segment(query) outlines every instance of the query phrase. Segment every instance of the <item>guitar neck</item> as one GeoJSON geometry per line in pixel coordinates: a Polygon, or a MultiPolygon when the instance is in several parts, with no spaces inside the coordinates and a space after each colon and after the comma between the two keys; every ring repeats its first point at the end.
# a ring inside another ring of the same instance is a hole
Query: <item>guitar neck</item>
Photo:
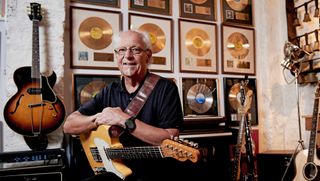
{"type": "Polygon", "coordinates": [[[309,162],[313,162],[314,156],[316,145],[317,128],[318,126],[318,114],[319,98],[317,94],[314,101],[313,115],[312,120],[312,128],[311,128],[309,144],[308,155],[307,161],[309,162]]]}
{"type": "Polygon", "coordinates": [[[31,78],[38,79],[40,78],[40,68],[39,45],[39,21],[37,20],[33,20],[33,32],[32,49],[32,65],[31,74],[31,78]]]}
{"type": "Polygon", "coordinates": [[[142,159],[149,158],[147,159],[154,158],[162,158],[164,157],[160,146],[148,146],[146,147],[135,147],[117,148],[106,148],[105,151],[106,155],[111,159],[115,159],[119,158],[124,159],[142,159]]]}

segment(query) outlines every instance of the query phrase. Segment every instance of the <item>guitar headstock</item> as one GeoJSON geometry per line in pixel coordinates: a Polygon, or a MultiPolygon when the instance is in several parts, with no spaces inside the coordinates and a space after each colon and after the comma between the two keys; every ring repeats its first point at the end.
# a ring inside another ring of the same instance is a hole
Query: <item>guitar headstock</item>
{"type": "Polygon", "coordinates": [[[28,7],[28,13],[29,11],[28,15],[30,20],[33,21],[41,21],[42,17],[42,13],[41,6],[39,3],[32,2],[34,3],[30,3],[30,7],[28,7]]]}
{"type": "Polygon", "coordinates": [[[189,160],[195,163],[196,162],[200,159],[201,156],[199,150],[195,147],[197,147],[197,144],[188,144],[181,140],[173,140],[167,139],[163,141],[161,145],[162,151],[164,157],[171,157],[175,159],[180,161],[184,161],[189,160]]]}

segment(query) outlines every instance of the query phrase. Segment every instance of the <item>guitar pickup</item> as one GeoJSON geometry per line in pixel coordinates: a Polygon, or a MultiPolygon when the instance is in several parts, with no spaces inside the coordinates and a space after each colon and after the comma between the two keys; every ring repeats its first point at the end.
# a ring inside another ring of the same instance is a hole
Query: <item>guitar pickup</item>
{"type": "Polygon", "coordinates": [[[35,107],[44,106],[46,104],[44,103],[40,103],[36,104],[29,104],[28,107],[31,108],[35,107]]]}
{"type": "Polygon", "coordinates": [[[41,94],[42,92],[42,88],[30,88],[26,91],[30,94],[41,94]]]}

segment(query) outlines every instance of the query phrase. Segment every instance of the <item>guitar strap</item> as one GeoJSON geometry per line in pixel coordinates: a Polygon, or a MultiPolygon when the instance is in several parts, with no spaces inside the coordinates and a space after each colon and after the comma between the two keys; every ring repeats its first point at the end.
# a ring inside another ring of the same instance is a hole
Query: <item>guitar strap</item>
{"type": "Polygon", "coordinates": [[[157,75],[152,73],[149,73],[147,77],[139,91],[129,104],[125,110],[124,112],[125,112],[131,116],[136,116],[140,111],[151,93],[153,89],[157,83],[160,78],[161,77],[157,75]]]}

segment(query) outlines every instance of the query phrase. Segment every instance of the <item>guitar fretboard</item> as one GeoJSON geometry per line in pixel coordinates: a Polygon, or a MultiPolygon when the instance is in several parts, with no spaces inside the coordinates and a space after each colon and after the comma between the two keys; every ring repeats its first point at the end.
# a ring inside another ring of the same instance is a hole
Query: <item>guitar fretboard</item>
{"type": "Polygon", "coordinates": [[[115,149],[114,148],[110,149],[105,149],[105,152],[108,157],[112,159],[118,158],[125,159],[140,159],[149,158],[147,159],[154,158],[162,158],[163,156],[161,153],[161,148],[158,146],[152,146],[148,147],[131,147],[115,149]]]}

